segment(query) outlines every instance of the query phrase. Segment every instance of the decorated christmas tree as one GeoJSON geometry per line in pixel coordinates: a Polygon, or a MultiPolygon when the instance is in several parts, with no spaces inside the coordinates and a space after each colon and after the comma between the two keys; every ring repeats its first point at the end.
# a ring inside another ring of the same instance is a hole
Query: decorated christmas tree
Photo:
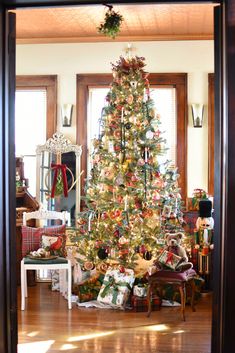
{"type": "Polygon", "coordinates": [[[101,262],[112,263],[117,263],[127,268],[135,268],[137,257],[142,256],[146,261],[156,256],[159,250],[163,246],[165,233],[182,230],[181,196],[177,184],[177,169],[167,160],[162,162],[166,147],[166,142],[162,136],[160,118],[154,107],[154,103],[150,96],[148,74],[144,69],[145,65],[144,58],[135,56],[126,58],[121,57],[117,63],[112,65],[113,79],[110,89],[106,97],[107,105],[103,108],[99,124],[99,136],[93,142],[93,151],[91,157],[91,171],[86,184],[84,197],[86,206],[79,216],[78,222],[79,234],[77,239],[79,248],[84,257],[85,268],[96,266],[101,262]]]}

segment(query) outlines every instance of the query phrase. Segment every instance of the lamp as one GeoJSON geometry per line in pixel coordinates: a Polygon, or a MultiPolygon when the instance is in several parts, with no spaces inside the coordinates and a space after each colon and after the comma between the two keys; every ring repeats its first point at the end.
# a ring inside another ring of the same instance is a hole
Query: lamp
{"type": "Polygon", "coordinates": [[[193,122],[193,126],[198,128],[199,126],[201,129],[203,121],[204,106],[205,105],[201,104],[196,103],[198,104],[193,104],[191,105],[192,113],[193,122]]]}
{"type": "Polygon", "coordinates": [[[73,108],[73,104],[63,104],[61,108],[62,123],[63,127],[70,127],[72,122],[72,116],[73,108]]]}

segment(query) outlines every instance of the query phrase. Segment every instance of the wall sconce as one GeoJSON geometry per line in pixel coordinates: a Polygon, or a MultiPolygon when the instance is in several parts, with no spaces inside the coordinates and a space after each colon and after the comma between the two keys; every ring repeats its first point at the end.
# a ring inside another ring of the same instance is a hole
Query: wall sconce
{"type": "Polygon", "coordinates": [[[192,110],[193,126],[198,128],[199,126],[201,129],[203,121],[204,105],[202,104],[192,104],[191,107],[192,110]]]}
{"type": "Polygon", "coordinates": [[[73,104],[63,104],[61,108],[62,123],[63,127],[71,127],[72,121],[73,104]]]}

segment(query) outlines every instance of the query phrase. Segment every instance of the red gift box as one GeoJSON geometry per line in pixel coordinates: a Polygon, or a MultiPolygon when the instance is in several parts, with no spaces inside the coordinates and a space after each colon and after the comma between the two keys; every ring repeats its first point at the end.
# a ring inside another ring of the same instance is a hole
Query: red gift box
{"type": "MultiPolygon", "coordinates": [[[[132,296],[131,301],[132,311],[137,312],[147,312],[148,310],[148,302],[147,297],[144,297],[132,296]]],[[[152,307],[152,311],[156,311],[160,310],[161,304],[161,299],[157,296],[153,296],[151,302],[152,307]]]]}

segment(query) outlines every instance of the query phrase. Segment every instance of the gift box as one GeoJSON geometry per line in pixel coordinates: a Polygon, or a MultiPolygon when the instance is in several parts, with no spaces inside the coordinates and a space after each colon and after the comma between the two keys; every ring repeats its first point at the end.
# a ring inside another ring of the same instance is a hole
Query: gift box
{"type": "MultiPolygon", "coordinates": [[[[133,295],[131,299],[131,301],[132,311],[137,312],[147,312],[148,310],[148,302],[147,297],[140,297],[133,295]]],[[[161,300],[158,296],[154,295],[156,296],[152,296],[151,303],[152,307],[152,311],[156,311],[160,310],[161,304],[161,300]]]]}
{"type": "Polygon", "coordinates": [[[124,309],[126,303],[135,280],[134,271],[130,269],[126,269],[121,271],[118,269],[108,269],[105,275],[103,283],[98,296],[97,301],[102,303],[107,304],[114,308],[119,308],[124,309]]]}
{"type": "Polygon", "coordinates": [[[97,298],[102,285],[104,277],[104,275],[100,274],[99,274],[82,283],[83,284],[73,284],[73,290],[72,292],[78,296],[78,300],[81,304],[81,302],[85,302],[98,299],[97,298]]]}
{"type": "Polygon", "coordinates": [[[187,198],[186,201],[186,207],[187,211],[198,211],[199,209],[199,202],[201,200],[194,197],[192,198],[187,198]]]}
{"type": "Polygon", "coordinates": [[[139,297],[146,297],[147,293],[147,286],[143,285],[142,285],[138,284],[140,285],[135,285],[133,288],[133,295],[139,297]]]}
{"type": "Polygon", "coordinates": [[[159,262],[165,266],[173,270],[175,270],[179,263],[182,262],[182,258],[181,257],[176,255],[173,253],[166,250],[165,250],[159,255],[158,260],[159,262]]]}

